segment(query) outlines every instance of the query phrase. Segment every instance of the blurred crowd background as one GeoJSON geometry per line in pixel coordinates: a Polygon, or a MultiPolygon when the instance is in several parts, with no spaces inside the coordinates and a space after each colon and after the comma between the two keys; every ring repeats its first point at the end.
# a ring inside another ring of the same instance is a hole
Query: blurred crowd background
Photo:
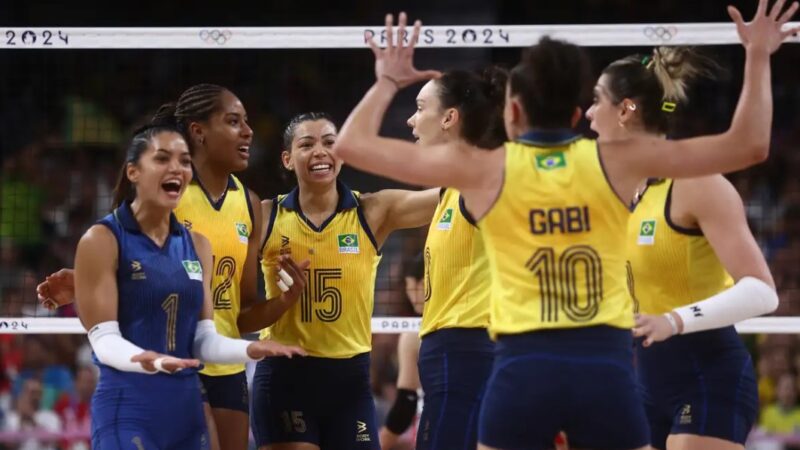
{"type": "MultiPolygon", "coordinates": [[[[250,167],[240,178],[264,199],[291,189],[292,179],[278,164],[283,126],[295,113],[327,110],[340,124],[373,80],[372,57],[368,50],[107,50],[13,51],[0,49],[0,317],[44,317],[54,314],[37,307],[35,285],[47,274],[72,264],[75,246],[82,232],[111,209],[111,193],[130,131],[148,119],[160,104],[177,99],[182,90],[201,81],[227,86],[242,99],[256,134],[250,167]]],[[[5,335],[0,335],[0,448],[48,449],[88,449],[89,401],[97,380],[86,338],[78,335],[5,335]],[[37,430],[40,438],[20,439],[20,431],[37,430]]],[[[800,315],[800,87],[796,68],[800,66],[800,45],[786,45],[773,59],[775,115],[770,159],[762,165],[730,176],[744,201],[750,225],[772,269],[781,299],[778,315],[800,315]]],[[[219,10],[203,7],[182,9],[179,1],[150,10],[92,12],[80,5],[68,12],[47,2],[4,2],[0,7],[0,23],[17,26],[194,26],[377,25],[387,10],[401,7],[387,2],[359,0],[350,4],[279,4],[244,10],[231,4],[219,10]]],[[[435,3],[418,1],[402,2],[411,15],[434,25],[463,24],[689,22],[728,21],[722,2],[627,1],[571,0],[569,9],[551,2],[493,2],[443,0],[435,3]]],[[[800,448],[800,407],[796,398],[800,380],[800,329],[796,335],[742,335],[752,352],[758,375],[762,414],[748,447],[763,449],[800,448]]],[[[678,137],[722,130],[729,123],[741,84],[742,48],[734,46],[706,48],[725,69],[714,80],[701,81],[692,91],[691,103],[679,106],[678,137]]],[[[396,233],[385,245],[376,291],[375,315],[413,315],[404,291],[403,268],[421,251],[426,229],[396,233]]],[[[418,52],[418,66],[445,70],[458,67],[479,68],[491,63],[513,66],[520,49],[426,49],[418,52]]],[[[374,335],[372,382],[380,415],[384,414],[394,395],[397,335],[374,335]]],[[[401,94],[387,116],[385,134],[411,138],[404,121],[414,112],[415,87],[401,94]]],[[[341,176],[352,188],[366,192],[399,185],[345,168],[341,176]]],[[[613,59],[648,48],[590,48],[597,72],[613,59]]],[[[755,2],[737,2],[749,15],[755,2]]],[[[60,316],[76,315],[69,306],[55,313],[60,316]]]]}

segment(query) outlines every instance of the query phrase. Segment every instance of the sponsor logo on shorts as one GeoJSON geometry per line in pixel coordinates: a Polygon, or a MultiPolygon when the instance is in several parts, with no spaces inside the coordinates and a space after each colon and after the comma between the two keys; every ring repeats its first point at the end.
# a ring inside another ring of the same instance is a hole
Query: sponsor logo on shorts
{"type": "Polygon", "coordinates": [[[692,424],[691,404],[684,404],[681,409],[679,420],[679,424],[684,425],[692,424]]]}
{"type": "Polygon", "coordinates": [[[366,422],[360,421],[356,421],[357,432],[356,437],[356,442],[370,442],[371,440],[370,436],[368,432],[366,422]]]}

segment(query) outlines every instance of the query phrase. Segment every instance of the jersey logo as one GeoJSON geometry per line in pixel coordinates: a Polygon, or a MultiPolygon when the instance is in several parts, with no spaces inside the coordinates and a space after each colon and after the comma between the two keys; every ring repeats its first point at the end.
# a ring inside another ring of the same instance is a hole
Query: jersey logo
{"type": "Polygon", "coordinates": [[[656,228],[656,220],[652,219],[648,219],[641,222],[637,241],[638,245],[654,245],[655,236],[656,228]]]}
{"type": "Polygon", "coordinates": [[[192,222],[191,222],[188,220],[184,220],[183,224],[186,229],[190,231],[191,231],[192,227],[192,222]]]}
{"type": "Polygon", "coordinates": [[[282,235],[281,236],[281,246],[282,248],[287,246],[290,244],[290,240],[288,236],[282,235]]]}
{"type": "Polygon", "coordinates": [[[565,156],[563,152],[558,152],[545,155],[536,155],[536,165],[539,169],[546,170],[552,170],[566,167],[566,161],[565,156]]]}
{"type": "Polygon", "coordinates": [[[367,430],[367,424],[362,421],[356,421],[357,431],[356,442],[370,442],[371,440],[369,434],[367,430]]]}
{"type": "Polygon", "coordinates": [[[338,241],[339,253],[350,254],[356,254],[360,253],[359,248],[358,235],[354,233],[350,234],[342,234],[338,235],[338,241]]]}
{"type": "Polygon", "coordinates": [[[452,229],[453,213],[453,208],[447,208],[442,215],[437,225],[437,229],[442,230],[448,230],[452,229]]]}
{"type": "Polygon", "coordinates": [[[146,274],[142,271],[142,267],[141,262],[136,260],[131,260],[131,269],[133,273],[131,275],[131,280],[146,280],[146,274]]]}
{"type": "Polygon", "coordinates": [[[202,281],[203,277],[202,267],[199,261],[183,260],[182,263],[188,276],[191,280],[202,281]]]}
{"type": "Polygon", "coordinates": [[[237,222],[235,225],[236,231],[240,242],[246,244],[248,243],[249,235],[248,229],[246,224],[237,222]]]}

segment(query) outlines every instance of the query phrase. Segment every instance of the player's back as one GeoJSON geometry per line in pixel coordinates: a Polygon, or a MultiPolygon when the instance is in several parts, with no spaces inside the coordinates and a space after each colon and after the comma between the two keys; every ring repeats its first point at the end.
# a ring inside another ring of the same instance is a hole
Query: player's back
{"type": "Polygon", "coordinates": [[[541,133],[532,133],[515,142],[507,143],[504,184],[496,202],[480,222],[493,276],[491,329],[494,334],[510,334],[543,329],[570,328],[600,325],[629,329],[633,324],[633,306],[626,291],[624,271],[624,234],[629,211],[606,180],[596,142],[571,134],[556,135],[548,133],[543,142],[541,133]]]}

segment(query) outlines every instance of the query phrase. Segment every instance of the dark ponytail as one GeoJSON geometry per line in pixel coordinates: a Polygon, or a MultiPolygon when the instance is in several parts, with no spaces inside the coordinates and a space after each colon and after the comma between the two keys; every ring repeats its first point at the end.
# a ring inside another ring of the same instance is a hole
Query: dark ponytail
{"type": "Polygon", "coordinates": [[[506,70],[492,65],[480,74],[471,71],[461,70],[454,70],[446,73],[434,82],[437,84],[440,104],[443,109],[454,108],[459,111],[461,124],[460,129],[460,136],[467,142],[480,148],[493,149],[498,147],[507,140],[503,120],[503,111],[505,96],[505,88],[508,77],[506,70]]]}
{"type": "Polygon", "coordinates": [[[147,125],[136,130],[126,152],[126,156],[118,177],[116,185],[113,191],[113,209],[121,206],[124,201],[134,201],[136,194],[135,188],[127,176],[127,168],[129,164],[138,164],[142,154],[150,147],[152,139],[164,132],[181,133],[175,126],[165,125],[160,125],[147,125]]]}

